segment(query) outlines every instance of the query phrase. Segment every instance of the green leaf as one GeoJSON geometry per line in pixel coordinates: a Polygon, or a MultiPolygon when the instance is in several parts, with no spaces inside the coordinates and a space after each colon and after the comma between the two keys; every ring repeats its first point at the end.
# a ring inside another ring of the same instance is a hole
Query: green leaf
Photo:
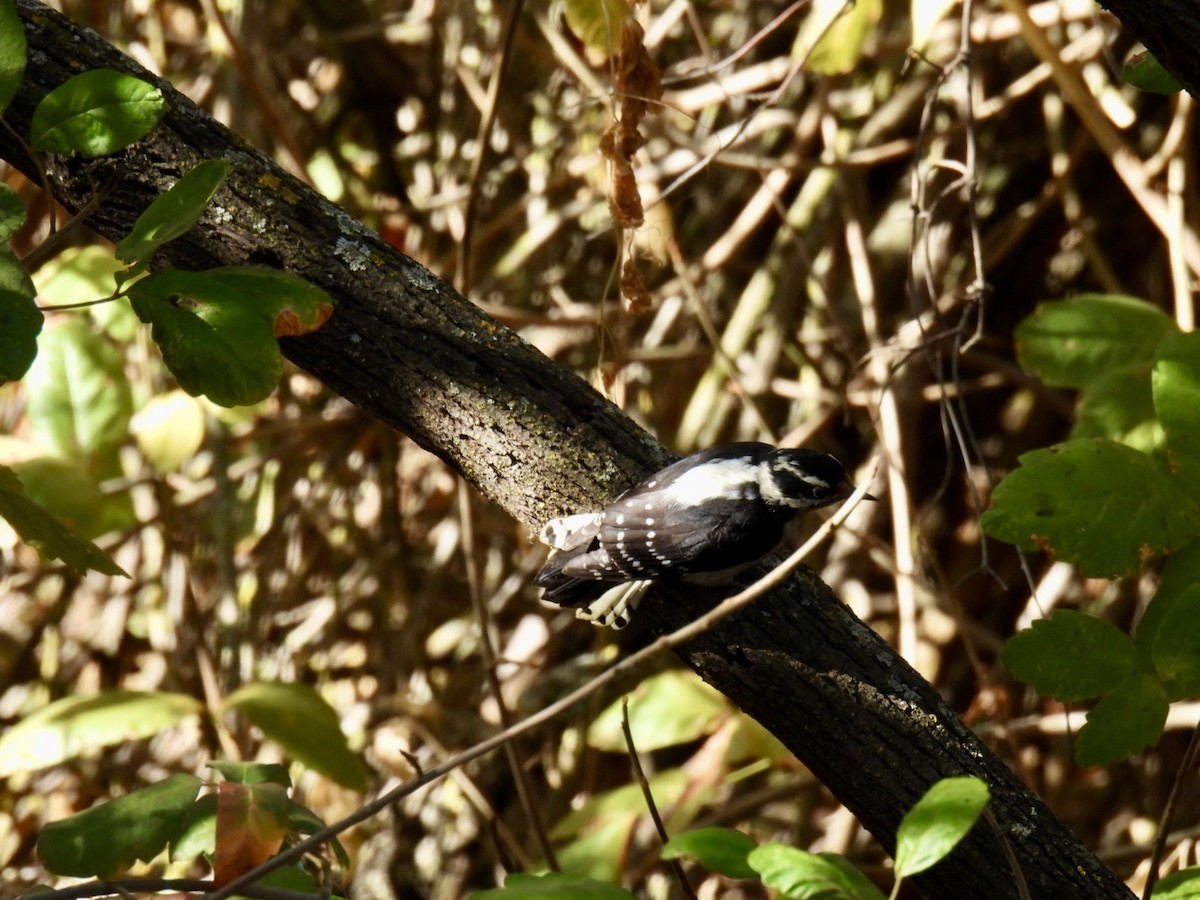
{"type": "Polygon", "coordinates": [[[615,882],[620,879],[622,858],[630,843],[638,816],[632,813],[624,817],[606,817],[598,820],[589,828],[557,851],[556,855],[561,870],[567,874],[596,880],[602,882],[615,882]]]}
{"type": "Polygon", "coordinates": [[[515,873],[508,875],[503,887],[473,893],[469,895],[472,900],[542,900],[633,900],[635,895],[621,887],[584,877],[557,873],[538,875],[515,873]]]}
{"type": "Polygon", "coordinates": [[[23,719],[0,735],[0,777],[8,777],[16,772],[52,766],[91,750],[153,736],[201,710],[201,704],[189,696],[173,693],[114,690],[97,694],[68,697],[54,702],[23,719]]]}
{"type": "Polygon", "coordinates": [[[73,461],[96,475],[111,476],[121,472],[116,450],[127,441],[132,407],[131,389],[125,373],[123,354],[83,316],[70,316],[53,323],[44,330],[39,340],[39,354],[26,379],[29,417],[39,443],[56,456],[73,461]]]}
{"type": "MultiPolygon", "coordinates": [[[[646,802],[639,784],[628,784],[593,796],[563,817],[552,829],[551,836],[557,840],[573,839],[557,853],[563,871],[606,881],[616,880],[619,875],[619,862],[625,851],[636,823],[646,812],[646,802]]],[[[651,793],[660,809],[675,811],[685,807],[685,791],[694,786],[686,773],[676,768],[657,773],[649,778],[651,793]]],[[[672,827],[669,815],[667,825],[672,827]]]]}
{"type": "Polygon", "coordinates": [[[1076,747],[1076,759],[1082,765],[1089,766],[1110,764],[1140,752],[1157,741],[1165,724],[1169,702],[1163,686],[1157,678],[1146,674],[1135,674],[1125,680],[1106,696],[1089,712],[1086,723],[1080,730],[1076,747]]]}
{"type": "Polygon", "coordinates": [[[1121,75],[1122,80],[1143,91],[1162,94],[1173,94],[1182,91],[1182,84],[1169,72],[1158,61],[1148,50],[1133,55],[1123,68],[1121,75]]]}
{"type": "Polygon", "coordinates": [[[846,74],[859,64],[868,40],[877,27],[883,12],[883,0],[860,0],[852,5],[840,0],[815,0],[795,42],[793,57],[806,60],[808,69],[819,74],[831,75],[846,74]]]}
{"type": "MultiPolygon", "coordinates": [[[[18,194],[6,184],[0,183],[0,240],[8,241],[23,225],[26,217],[26,209],[18,194]]],[[[10,0],[0,0],[0,8],[4,3],[10,0]]],[[[4,38],[0,35],[0,45],[4,38]]]]}
{"type": "Polygon", "coordinates": [[[1152,380],[1154,404],[1165,434],[1171,471],[1185,484],[1193,498],[1200,497],[1200,332],[1169,334],[1161,341],[1154,367],[1152,380]]]}
{"type": "Polygon", "coordinates": [[[1076,420],[1070,435],[1071,439],[1105,438],[1120,442],[1143,452],[1153,454],[1162,448],[1164,441],[1162,429],[1156,418],[1151,382],[1153,369],[1148,363],[1117,369],[1097,377],[1080,393],[1076,409],[1076,420]]]}
{"type": "Polygon", "coordinates": [[[1200,866],[1192,866],[1165,876],[1156,883],[1152,895],[1153,900],[1200,900],[1200,866]]]}
{"type": "Polygon", "coordinates": [[[23,77],[27,58],[27,48],[23,25],[16,11],[14,0],[0,0],[0,112],[6,109],[16,92],[23,77]]]}
{"type": "Polygon", "coordinates": [[[35,150],[56,153],[78,152],[87,156],[98,156],[112,153],[139,140],[152,130],[167,109],[161,90],[146,82],[113,70],[99,69],[77,74],[45,96],[35,109],[30,128],[30,141],[35,150]]]}
{"type": "Polygon", "coordinates": [[[103,494],[95,479],[74,462],[48,457],[40,457],[15,463],[11,467],[28,497],[74,533],[89,541],[111,532],[123,529],[133,524],[135,517],[128,493],[103,494]]]}
{"type": "Polygon", "coordinates": [[[1021,467],[1005,477],[993,492],[992,507],[982,517],[983,528],[990,536],[1031,549],[1041,549],[1059,559],[1077,564],[1086,576],[1113,578],[1136,570],[1147,561],[1188,545],[1200,530],[1200,507],[1154,459],[1120,443],[1095,439],[1072,441],[1051,448],[1035,450],[1020,457],[1021,467]]]}
{"type": "Polygon", "coordinates": [[[289,790],[292,786],[292,782],[286,766],[280,764],[226,761],[214,761],[207,764],[207,767],[219,772],[226,781],[242,784],[275,783],[289,790]]]}
{"type": "Polygon", "coordinates": [[[790,900],[883,900],[884,895],[843,857],[827,853],[815,854],[779,844],[766,844],[752,851],[747,858],[751,867],[761,875],[764,884],[781,892],[790,900]]]}
{"type": "MultiPolygon", "coordinates": [[[[89,306],[88,312],[95,323],[109,338],[123,345],[133,343],[135,339],[143,330],[143,325],[129,303],[122,300],[113,300],[89,306]]],[[[114,265],[119,265],[114,257],[109,257],[114,265]]]]}
{"type": "Polygon", "coordinates": [[[318,329],[332,312],[332,301],[323,290],[298,277],[268,269],[224,268],[200,272],[166,271],[154,274],[129,287],[129,294],[139,318],[152,325],[152,335],[162,351],[164,360],[183,388],[192,395],[204,394],[221,406],[249,405],[264,399],[274,389],[285,368],[275,337],[302,334],[318,329]]]}
{"type": "Polygon", "coordinates": [[[1192,686],[1200,686],[1200,584],[1194,584],[1183,592],[1162,617],[1151,652],[1154,669],[1162,679],[1192,686]]]}
{"type": "Polygon", "coordinates": [[[180,390],[174,390],[152,398],[131,419],[130,428],[140,450],[154,468],[162,473],[178,471],[201,447],[206,431],[205,413],[202,402],[180,390]]]}
{"type": "MultiPolygon", "coordinates": [[[[567,814],[552,827],[551,836],[556,839],[568,838],[592,829],[598,820],[609,819],[628,820],[644,814],[646,810],[643,792],[639,784],[627,784],[592,796],[567,814]]],[[[671,807],[679,801],[689,786],[690,780],[686,773],[679,769],[675,768],[659,772],[649,777],[651,791],[661,809],[671,807]]]]}
{"type": "Polygon", "coordinates": [[[1136,670],[1137,660],[1133,640],[1109,622],[1070,610],[1058,610],[1048,619],[1039,620],[1010,639],[1001,654],[1001,660],[1020,681],[1033,684],[1039,693],[1068,702],[1099,696],[1111,690],[1136,670]]]}
{"type": "Polygon", "coordinates": [[[898,878],[906,878],[926,870],[945,858],[970,831],[981,815],[990,798],[988,787],[981,779],[973,777],[953,777],[943,779],[933,785],[903,818],[898,828],[896,838],[895,871],[898,878]]]}
{"type": "Polygon", "coordinates": [[[223,710],[237,710],[261,730],[265,736],[279,744],[290,756],[316,771],[323,773],[344,786],[360,791],[365,789],[367,782],[366,770],[359,757],[350,750],[345,736],[341,730],[336,713],[316,691],[305,685],[274,682],[256,682],[242,687],[226,699],[223,710]]]}
{"type": "Polygon", "coordinates": [[[178,833],[202,783],[195,776],[178,774],[131,794],[99,805],[71,817],[45,826],[39,836],[37,850],[47,869],[55,874],[82,877],[112,878],[131,867],[137,860],[148,861],[157,856],[178,833]]]}
{"type": "MultiPolygon", "coordinates": [[[[1161,574],[1157,592],[1151,600],[1137,625],[1136,642],[1140,658],[1149,666],[1153,666],[1153,657],[1163,625],[1163,621],[1170,615],[1174,607],[1193,586],[1200,584],[1200,540],[1183,548],[1170,557],[1161,574]]],[[[1181,694],[1176,694],[1173,686],[1167,686],[1174,699],[1181,699],[1194,693],[1186,690],[1181,694]]]]}
{"type": "MultiPolygon", "coordinates": [[[[93,543],[75,534],[26,494],[17,474],[9,468],[0,466],[0,516],[10,524],[21,540],[37,549],[48,558],[61,560],[77,573],[93,570],[109,575],[127,575],[108,555],[93,543]]],[[[4,746],[6,736],[0,738],[0,749],[4,746]]]]}
{"type": "Polygon", "coordinates": [[[1045,302],[1015,330],[1018,360],[1023,367],[1039,376],[1050,386],[1083,388],[1116,369],[1151,363],[1160,339],[1176,329],[1173,321],[1158,308],[1138,299],[1115,295],[1085,294],[1070,299],[1045,302]]]}
{"type": "MultiPolygon", "coordinates": [[[[728,701],[690,672],[674,670],[654,676],[641,683],[629,696],[629,722],[635,745],[639,751],[651,751],[692,741],[713,732],[730,713],[728,701]]],[[[616,752],[627,752],[622,727],[622,702],[618,700],[600,714],[587,730],[587,741],[590,746],[616,752]]]]}
{"type": "Polygon", "coordinates": [[[45,319],[36,304],[36,290],[24,268],[7,246],[0,246],[0,383],[19,380],[25,376],[37,354],[37,340],[45,319]]]}
{"type": "Polygon", "coordinates": [[[759,845],[754,839],[737,830],[720,827],[708,827],[687,831],[670,839],[664,846],[661,855],[663,859],[692,858],[707,869],[731,878],[741,879],[752,878],[757,874],[747,861],[748,854],[759,845]]]}
{"type": "Polygon", "coordinates": [[[217,794],[209,793],[197,798],[185,812],[176,835],[170,840],[169,857],[172,862],[206,856],[211,857],[216,848],[217,794]]]}
{"type": "MultiPolygon", "coordinates": [[[[165,363],[185,391],[194,396],[204,395],[221,406],[251,405],[267,397],[275,388],[284,371],[284,363],[268,321],[250,305],[225,302],[217,297],[211,303],[199,296],[204,289],[203,284],[184,291],[161,291],[163,285],[154,280],[164,275],[189,275],[193,273],[163,272],[137,283],[130,292],[134,310],[142,320],[152,325],[152,337],[158,344],[165,363]]],[[[179,279],[171,278],[170,287],[179,286],[179,279]]]]}
{"type": "Polygon", "coordinates": [[[313,898],[319,897],[331,900],[343,900],[338,894],[330,894],[327,887],[318,883],[315,876],[298,865],[292,865],[276,869],[255,880],[255,887],[271,888],[313,898]]]}
{"type": "Polygon", "coordinates": [[[207,208],[228,173],[229,163],[221,158],[204,161],[182,176],[167,192],[156,198],[139,217],[128,235],[117,244],[116,255],[134,270],[142,270],[153,255],[162,245],[187,233],[195,224],[207,208]]]}

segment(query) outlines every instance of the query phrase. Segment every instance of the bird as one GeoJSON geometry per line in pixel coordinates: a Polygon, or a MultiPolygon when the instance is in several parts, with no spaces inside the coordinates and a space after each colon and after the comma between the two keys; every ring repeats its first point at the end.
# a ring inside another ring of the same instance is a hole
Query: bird
{"type": "Polygon", "coordinates": [[[779,449],[761,442],[740,442],[715,447],[686,456],[645,479],[600,510],[569,515],[548,521],[539,536],[552,550],[534,583],[543,589],[543,599],[563,607],[575,607],[577,618],[616,629],[624,628],[648,589],[656,582],[669,580],[719,584],[766,556],[781,542],[787,524],[800,514],[837,503],[855,491],[841,463],[833,456],[811,449],[779,449]]]}

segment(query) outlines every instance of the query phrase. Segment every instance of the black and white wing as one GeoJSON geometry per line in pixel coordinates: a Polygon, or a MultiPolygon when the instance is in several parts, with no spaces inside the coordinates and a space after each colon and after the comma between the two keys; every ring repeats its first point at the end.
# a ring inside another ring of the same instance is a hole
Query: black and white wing
{"type": "Polygon", "coordinates": [[[535,581],[545,589],[544,598],[559,605],[581,607],[579,617],[620,627],[654,580],[735,569],[758,559],[779,542],[788,512],[764,516],[759,496],[758,466],[773,449],[767,445],[748,443],[729,445],[689,456],[655,474],[597,513],[581,514],[551,521],[543,531],[543,539],[556,549],[535,581]]]}

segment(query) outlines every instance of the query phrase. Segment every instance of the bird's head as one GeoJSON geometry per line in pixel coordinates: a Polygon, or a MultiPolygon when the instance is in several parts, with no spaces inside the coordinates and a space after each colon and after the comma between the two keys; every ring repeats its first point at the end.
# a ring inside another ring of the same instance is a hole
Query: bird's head
{"type": "Polygon", "coordinates": [[[844,500],[854,491],[854,486],[849,480],[841,463],[830,455],[810,449],[780,449],[771,454],[763,468],[760,480],[760,493],[764,500],[772,505],[788,507],[800,511],[820,508],[844,500]]]}

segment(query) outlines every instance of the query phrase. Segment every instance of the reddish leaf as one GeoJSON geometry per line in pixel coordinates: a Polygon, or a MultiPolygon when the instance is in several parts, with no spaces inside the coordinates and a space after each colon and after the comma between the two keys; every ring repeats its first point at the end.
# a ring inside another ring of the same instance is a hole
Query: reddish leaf
{"type": "Polygon", "coordinates": [[[214,884],[221,886],[267,860],[278,851],[287,832],[289,803],[286,789],[275,783],[240,784],[222,781],[218,786],[216,845],[214,856],[214,884]]]}

